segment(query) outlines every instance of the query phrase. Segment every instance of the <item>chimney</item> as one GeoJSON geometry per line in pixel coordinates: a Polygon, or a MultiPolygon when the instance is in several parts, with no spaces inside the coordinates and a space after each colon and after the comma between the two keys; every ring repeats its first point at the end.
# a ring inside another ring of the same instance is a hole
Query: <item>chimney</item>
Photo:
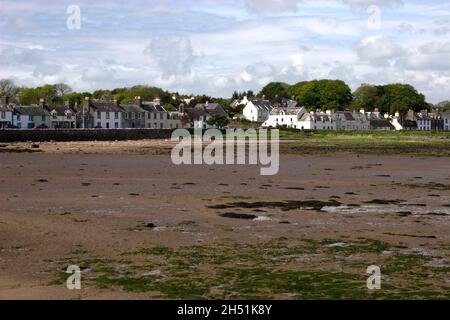
{"type": "Polygon", "coordinates": [[[90,96],[89,98],[88,96],[84,98],[83,109],[84,111],[89,112],[90,110],[90,101],[91,103],[90,96]]]}
{"type": "Polygon", "coordinates": [[[118,100],[114,98],[112,101],[112,102],[115,106],[119,106],[118,100]]]}
{"type": "Polygon", "coordinates": [[[184,106],[185,108],[184,103],[180,103],[179,107],[179,111],[180,113],[184,113],[184,106]]]}
{"type": "Polygon", "coordinates": [[[140,96],[136,96],[134,99],[134,104],[140,107],[142,106],[142,100],[140,96]]]}
{"type": "Polygon", "coordinates": [[[43,108],[45,107],[45,99],[41,98],[39,102],[39,106],[43,108]]]}
{"type": "Polygon", "coordinates": [[[156,97],[153,102],[158,105],[162,104],[161,103],[161,99],[158,97],[156,97]]]}
{"type": "Polygon", "coordinates": [[[7,96],[5,96],[1,98],[1,100],[0,105],[3,106],[8,106],[9,102],[9,97],[7,96]]]}

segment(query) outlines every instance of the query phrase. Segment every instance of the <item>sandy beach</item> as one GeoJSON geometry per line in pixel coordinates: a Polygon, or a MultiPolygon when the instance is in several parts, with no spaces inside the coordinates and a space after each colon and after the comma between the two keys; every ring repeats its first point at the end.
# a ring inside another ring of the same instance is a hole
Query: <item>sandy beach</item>
{"type": "MultiPolygon", "coordinates": [[[[257,166],[174,166],[168,153],[172,144],[164,141],[106,143],[43,143],[33,152],[0,152],[0,299],[66,299],[267,298],[273,299],[332,298],[392,299],[413,298],[450,298],[450,194],[450,163],[448,157],[435,157],[403,155],[360,155],[353,153],[317,154],[281,154],[279,175],[262,177],[257,166]],[[383,274],[383,288],[374,294],[366,289],[366,267],[379,264],[383,274]],[[82,268],[82,289],[71,291],[65,285],[65,269],[72,263],[82,268]]],[[[16,144],[13,149],[28,148],[33,151],[30,145],[16,144]]]]}

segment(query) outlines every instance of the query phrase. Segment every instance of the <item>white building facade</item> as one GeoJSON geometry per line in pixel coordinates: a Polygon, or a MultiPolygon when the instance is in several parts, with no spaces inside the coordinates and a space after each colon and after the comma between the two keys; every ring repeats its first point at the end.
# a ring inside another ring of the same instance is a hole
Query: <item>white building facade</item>
{"type": "Polygon", "coordinates": [[[246,103],[246,104],[243,110],[243,115],[245,119],[254,122],[265,122],[269,117],[270,113],[273,109],[273,108],[269,101],[265,100],[251,100],[246,103]]]}
{"type": "Polygon", "coordinates": [[[275,108],[270,112],[269,117],[262,125],[262,127],[273,128],[282,127],[298,129],[298,124],[301,118],[306,111],[306,109],[302,108],[288,108],[278,107],[280,108],[275,108]]]}

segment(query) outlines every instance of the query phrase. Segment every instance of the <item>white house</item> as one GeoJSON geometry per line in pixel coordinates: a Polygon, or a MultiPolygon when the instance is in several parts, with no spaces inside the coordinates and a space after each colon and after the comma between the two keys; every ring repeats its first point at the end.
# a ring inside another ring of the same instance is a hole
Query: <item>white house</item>
{"type": "Polygon", "coordinates": [[[10,107],[6,106],[0,106],[0,129],[5,128],[6,128],[12,125],[13,121],[13,111],[10,107]]]}
{"type": "Polygon", "coordinates": [[[14,109],[13,121],[13,125],[20,129],[48,128],[50,127],[50,113],[39,105],[33,105],[29,106],[15,106],[14,109]]]}
{"type": "Polygon", "coordinates": [[[300,120],[303,115],[306,111],[306,109],[302,107],[300,108],[289,108],[277,107],[270,112],[269,117],[261,126],[271,128],[283,127],[292,128],[297,128],[300,120]]]}
{"type": "Polygon", "coordinates": [[[197,108],[186,108],[185,110],[184,108],[184,113],[189,122],[188,127],[207,129],[211,128],[211,126],[207,123],[208,121],[211,117],[212,116],[203,109],[197,108]]]}
{"type": "Polygon", "coordinates": [[[441,115],[443,122],[443,130],[446,131],[450,131],[450,112],[442,112],[441,115]]]}
{"type": "Polygon", "coordinates": [[[123,110],[119,106],[117,101],[106,102],[100,101],[93,101],[88,97],[86,97],[84,103],[84,113],[85,117],[84,126],[82,123],[81,127],[88,128],[113,129],[123,129],[123,110]]]}
{"type": "Polygon", "coordinates": [[[243,110],[243,114],[244,118],[250,121],[255,122],[264,122],[269,118],[270,112],[271,112],[273,108],[269,100],[254,99],[256,100],[251,100],[247,102],[243,110]]]}
{"type": "Polygon", "coordinates": [[[328,130],[326,131],[336,130],[336,122],[331,112],[331,111],[324,112],[318,111],[320,112],[312,112],[308,113],[308,112],[304,113],[300,119],[297,124],[297,129],[304,130],[328,130]]]}
{"type": "Polygon", "coordinates": [[[333,113],[333,116],[336,123],[336,131],[362,131],[369,130],[370,126],[370,122],[368,116],[363,109],[358,112],[344,111],[338,111],[333,113]]]}

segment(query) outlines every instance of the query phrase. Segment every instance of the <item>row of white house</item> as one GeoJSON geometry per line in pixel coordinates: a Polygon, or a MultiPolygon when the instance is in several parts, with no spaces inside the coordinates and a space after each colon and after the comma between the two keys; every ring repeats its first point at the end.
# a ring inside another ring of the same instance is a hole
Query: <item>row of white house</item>
{"type": "Polygon", "coordinates": [[[377,111],[373,112],[365,112],[362,109],[360,112],[342,111],[333,112],[331,111],[323,112],[321,111],[309,112],[304,108],[290,108],[276,107],[270,112],[269,117],[261,126],[270,128],[283,127],[301,130],[314,130],[337,131],[356,131],[379,130],[388,131],[396,128],[377,111]]]}
{"type": "Polygon", "coordinates": [[[429,113],[426,111],[416,113],[411,110],[405,117],[401,117],[398,113],[393,116],[383,115],[376,109],[372,112],[366,112],[365,110],[355,111],[320,111],[308,112],[304,107],[297,107],[297,102],[288,99],[284,99],[278,105],[274,106],[267,100],[261,99],[249,99],[245,97],[241,100],[237,100],[233,102],[232,107],[243,105],[243,118],[250,121],[262,123],[262,127],[284,127],[302,130],[331,130],[338,131],[397,130],[442,131],[450,131],[450,113],[446,112],[439,112],[429,113]]]}

